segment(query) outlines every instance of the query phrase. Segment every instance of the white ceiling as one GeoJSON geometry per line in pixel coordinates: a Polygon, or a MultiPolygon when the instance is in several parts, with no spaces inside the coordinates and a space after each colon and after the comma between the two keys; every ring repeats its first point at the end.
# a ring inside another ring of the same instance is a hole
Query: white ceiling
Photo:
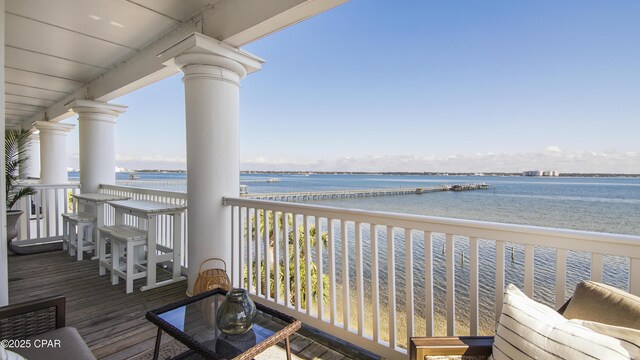
{"type": "Polygon", "coordinates": [[[49,106],[71,94],[82,85],[126,59],[136,55],[140,50],[163,35],[168,33],[189,19],[214,5],[218,0],[57,0],[7,0],[5,11],[5,84],[6,126],[18,126],[49,106]]]}
{"type": "Polygon", "coordinates": [[[30,127],[34,120],[58,121],[70,114],[65,105],[75,98],[84,98],[107,101],[169,75],[178,69],[167,70],[157,59],[158,53],[194,31],[199,32],[234,46],[242,45],[343,3],[348,0],[54,0],[5,0],[5,127],[30,127]]]}

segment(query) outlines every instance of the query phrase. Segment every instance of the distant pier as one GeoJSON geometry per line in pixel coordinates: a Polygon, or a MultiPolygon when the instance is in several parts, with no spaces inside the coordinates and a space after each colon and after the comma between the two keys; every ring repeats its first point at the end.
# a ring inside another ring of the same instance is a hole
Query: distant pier
{"type": "Polygon", "coordinates": [[[252,179],[242,179],[241,178],[240,183],[269,183],[280,182],[280,178],[254,178],[252,179]]]}
{"type": "Polygon", "coordinates": [[[444,185],[422,188],[375,189],[361,190],[322,191],[310,192],[265,193],[263,194],[244,194],[241,196],[253,199],[280,201],[299,202],[336,199],[385,196],[404,195],[410,195],[448,191],[465,191],[489,189],[491,185],[484,183],[478,184],[466,184],[444,185]]]}

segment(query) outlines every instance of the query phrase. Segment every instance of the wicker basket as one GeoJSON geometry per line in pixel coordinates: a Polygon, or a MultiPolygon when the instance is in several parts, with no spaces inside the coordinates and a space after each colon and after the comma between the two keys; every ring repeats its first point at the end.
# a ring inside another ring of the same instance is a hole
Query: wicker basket
{"type": "Polygon", "coordinates": [[[201,263],[199,273],[194,285],[193,294],[195,295],[218,288],[221,288],[227,291],[231,289],[231,285],[229,277],[226,271],[226,262],[219,258],[209,258],[201,263]],[[217,261],[223,264],[223,269],[217,268],[212,268],[204,270],[202,269],[205,263],[217,261]]]}

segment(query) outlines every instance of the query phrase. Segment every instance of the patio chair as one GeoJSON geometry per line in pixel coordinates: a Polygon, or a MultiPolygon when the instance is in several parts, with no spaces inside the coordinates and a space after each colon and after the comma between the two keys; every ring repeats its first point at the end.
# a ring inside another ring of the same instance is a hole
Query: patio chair
{"type": "Polygon", "coordinates": [[[20,339],[20,346],[14,347],[0,348],[0,358],[14,358],[2,352],[11,351],[29,360],[88,359],[95,360],[95,357],[78,332],[74,327],[65,327],[65,296],[55,296],[37,300],[0,307],[0,340],[9,341],[7,345],[17,345],[12,340],[20,339]]]}
{"type": "MultiPolygon", "coordinates": [[[[584,281],[578,284],[572,298],[567,301],[557,312],[568,319],[578,319],[627,328],[640,330],[640,298],[613,287],[590,281],[584,281]]],[[[473,360],[486,359],[491,355],[494,342],[494,336],[461,336],[457,337],[412,337],[410,341],[410,360],[429,360],[454,359],[473,360]]]]}

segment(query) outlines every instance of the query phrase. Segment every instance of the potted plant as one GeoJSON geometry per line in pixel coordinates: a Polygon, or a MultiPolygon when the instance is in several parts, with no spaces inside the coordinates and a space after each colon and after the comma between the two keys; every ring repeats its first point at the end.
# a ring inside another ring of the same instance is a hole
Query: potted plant
{"type": "Polygon", "coordinates": [[[16,224],[23,212],[20,210],[11,210],[19,200],[25,196],[36,194],[36,189],[30,186],[20,186],[18,183],[18,170],[20,166],[27,166],[29,159],[27,152],[29,146],[28,142],[33,130],[15,129],[5,131],[5,168],[6,190],[7,228],[7,241],[10,245],[12,239],[17,236],[16,224]]]}

